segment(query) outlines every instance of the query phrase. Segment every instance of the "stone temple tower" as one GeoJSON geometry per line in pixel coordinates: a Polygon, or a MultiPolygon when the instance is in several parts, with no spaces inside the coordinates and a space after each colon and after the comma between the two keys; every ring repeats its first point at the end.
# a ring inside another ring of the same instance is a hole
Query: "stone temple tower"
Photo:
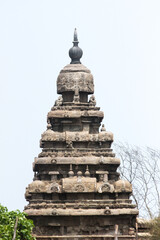
{"type": "Polygon", "coordinates": [[[132,185],[127,181],[121,180],[117,169],[120,164],[120,160],[116,158],[111,148],[113,140],[113,133],[106,131],[104,124],[101,124],[104,115],[100,108],[96,106],[96,101],[94,95],[94,86],[93,77],[89,69],[82,65],[80,61],[83,52],[78,46],[77,33],[75,29],[74,36],[73,47],[68,51],[72,62],[61,70],[57,80],[57,92],[59,96],[47,117],[47,130],[41,135],[40,146],[43,150],[34,161],[33,165],[34,177],[33,182],[28,185],[25,196],[29,204],[24,208],[29,218],[33,219],[35,225],[34,234],[38,240],[71,239],[87,239],[92,240],[109,239],[136,239],[135,226],[136,218],[138,211],[129,198],[132,191],[132,185]]]}

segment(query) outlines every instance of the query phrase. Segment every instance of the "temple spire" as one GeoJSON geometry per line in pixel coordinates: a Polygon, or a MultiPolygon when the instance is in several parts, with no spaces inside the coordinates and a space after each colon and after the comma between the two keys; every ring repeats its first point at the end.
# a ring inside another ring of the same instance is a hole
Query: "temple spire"
{"type": "Polygon", "coordinates": [[[79,48],[78,43],[79,43],[77,33],[77,31],[75,27],[74,34],[73,42],[73,46],[69,51],[69,55],[71,59],[71,63],[69,64],[81,64],[80,59],[82,56],[83,52],[81,48],[79,48]]]}

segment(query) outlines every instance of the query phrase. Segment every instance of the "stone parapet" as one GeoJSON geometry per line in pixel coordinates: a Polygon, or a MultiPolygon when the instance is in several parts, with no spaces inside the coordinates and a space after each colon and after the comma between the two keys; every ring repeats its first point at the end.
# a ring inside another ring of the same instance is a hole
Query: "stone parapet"
{"type": "Polygon", "coordinates": [[[116,165],[120,165],[120,160],[121,159],[112,157],[108,157],[98,156],[100,157],[92,156],[85,156],[79,157],[80,156],[76,157],[53,157],[55,158],[49,157],[45,157],[35,158],[34,166],[39,164],[43,165],[48,164],[55,164],[62,165],[60,164],[66,165],[70,164],[81,165],[97,165],[101,164],[116,165]]]}
{"type": "Polygon", "coordinates": [[[66,118],[70,119],[71,118],[81,118],[81,117],[85,118],[92,117],[96,117],[102,119],[103,119],[104,115],[102,111],[90,110],[86,111],[88,110],[83,111],[85,110],[79,111],[81,110],[69,110],[71,111],[63,110],[56,110],[54,111],[50,111],[48,114],[48,119],[53,118],[59,118],[61,119],[66,118]]]}

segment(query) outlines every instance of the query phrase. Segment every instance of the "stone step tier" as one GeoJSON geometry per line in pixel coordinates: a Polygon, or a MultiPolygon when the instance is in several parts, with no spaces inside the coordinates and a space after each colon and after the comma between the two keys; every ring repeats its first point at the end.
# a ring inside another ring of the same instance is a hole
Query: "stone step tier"
{"type": "MultiPolygon", "coordinates": [[[[67,235],[61,236],[42,236],[32,235],[38,240],[62,240],[60,239],[67,240],[80,240],[78,239],[85,240],[119,240],[117,239],[126,240],[136,240],[136,236],[134,235],[130,236],[132,235],[116,235],[118,236],[112,235],[83,235],[79,236],[81,235],[73,235],[65,236],[67,235]]],[[[138,238],[138,240],[140,240],[143,238],[138,238]]],[[[148,239],[144,238],[142,239],[146,240],[148,239]]]]}

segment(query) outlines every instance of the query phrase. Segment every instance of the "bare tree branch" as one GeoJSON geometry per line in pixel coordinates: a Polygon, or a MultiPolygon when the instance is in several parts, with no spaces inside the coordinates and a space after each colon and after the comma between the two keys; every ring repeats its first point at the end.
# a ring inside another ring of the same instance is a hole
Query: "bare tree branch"
{"type": "Polygon", "coordinates": [[[160,157],[160,151],[155,149],[149,148],[150,147],[141,148],[137,146],[133,146],[127,143],[118,142],[114,144],[115,151],[121,160],[121,164],[119,168],[120,173],[121,177],[129,181],[132,185],[133,189],[132,198],[133,202],[137,205],[140,212],[140,216],[146,218],[153,218],[160,215],[160,157]]]}

